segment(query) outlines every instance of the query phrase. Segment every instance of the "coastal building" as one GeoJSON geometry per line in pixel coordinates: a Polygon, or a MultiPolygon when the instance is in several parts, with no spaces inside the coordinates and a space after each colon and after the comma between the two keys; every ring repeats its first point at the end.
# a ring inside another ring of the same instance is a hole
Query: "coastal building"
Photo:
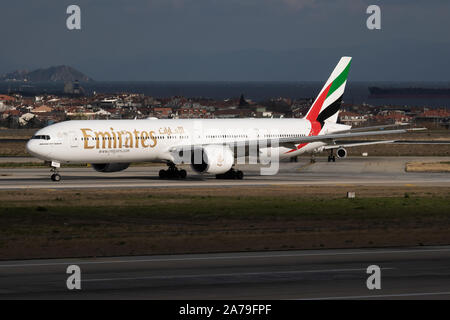
{"type": "Polygon", "coordinates": [[[368,118],[367,115],[346,111],[341,111],[338,116],[339,118],[339,122],[346,125],[355,126],[360,126],[367,122],[368,118]]]}

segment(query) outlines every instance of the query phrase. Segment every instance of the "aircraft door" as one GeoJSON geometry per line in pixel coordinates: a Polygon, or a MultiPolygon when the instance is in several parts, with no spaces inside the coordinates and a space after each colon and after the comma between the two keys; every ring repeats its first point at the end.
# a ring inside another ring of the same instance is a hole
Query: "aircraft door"
{"type": "Polygon", "coordinates": [[[69,143],[71,148],[78,148],[79,144],[79,139],[74,131],[70,131],[72,132],[69,132],[69,143]]]}

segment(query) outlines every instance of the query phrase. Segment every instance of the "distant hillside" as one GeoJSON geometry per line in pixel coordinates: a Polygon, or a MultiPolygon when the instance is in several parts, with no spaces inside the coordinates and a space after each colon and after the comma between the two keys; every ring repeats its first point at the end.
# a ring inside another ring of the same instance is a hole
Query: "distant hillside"
{"type": "Polygon", "coordinates": [[[0,76],[0,81],[12,81],[10,80],[37,82],[66,82],[73,81],[77,80],[83,82],[91,81],[94,80],[79,71],[69,66],[61,65],[63,66],[54,66],[47,68],[43,69],[39,69],[32,71],[22,70],[16,71],[9,73],[0,76]]]}

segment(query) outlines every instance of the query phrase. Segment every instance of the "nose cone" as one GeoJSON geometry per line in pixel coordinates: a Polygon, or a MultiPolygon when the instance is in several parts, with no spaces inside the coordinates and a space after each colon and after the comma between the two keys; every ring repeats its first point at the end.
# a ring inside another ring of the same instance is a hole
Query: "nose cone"
{"type": "Polygon", "coordinates": [[[38,141],[34,140],[29,140],[26,145],[26,149],[29,154],[35,157],[40,158],[43,156],[40,151],[39,145],[38,141]]]}

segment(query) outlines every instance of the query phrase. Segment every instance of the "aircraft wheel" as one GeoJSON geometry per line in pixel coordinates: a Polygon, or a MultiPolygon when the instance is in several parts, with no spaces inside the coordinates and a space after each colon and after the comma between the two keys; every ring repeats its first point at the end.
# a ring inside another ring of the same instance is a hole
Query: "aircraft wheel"
{"type": "Polygon", "coordinates": [[[181,179],[185,179],[187,175],[187,174],[186,170],[183,169],[179,171],[178,174],[181,179]]]}
{"type": "Polygon", "coordinates": [[[162,170],[159,171],[159,178],[163,179],[167,177],[167,171],[162,169],[162,170]]]}
{"type": "Polygon", "coordinates": [[[57,182],[61,180],[61,176],[58,174],[52,174],[51,176],[51,180],[57,182]]]}
{"type": "Polygon", "coordinates": [[[242,180],[244,176],[244,173],[242,171],[238,170],[235,175],[238,180],[242,180]]]}

